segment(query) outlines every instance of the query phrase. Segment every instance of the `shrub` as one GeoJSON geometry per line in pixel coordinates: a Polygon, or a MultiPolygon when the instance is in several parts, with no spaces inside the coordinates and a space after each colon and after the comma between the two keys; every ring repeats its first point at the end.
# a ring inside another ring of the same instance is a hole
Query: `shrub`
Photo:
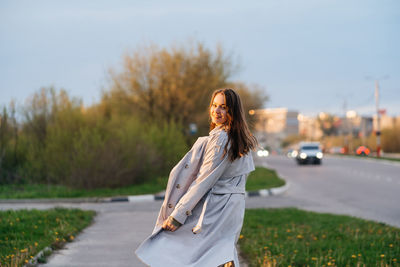
{"type": "MultiPolygon", "coordinates": [[[[66,124],[64,120],[59,120],[49,128],[44,159],[47,166],[47,174],[51,183],[68,185],[73,187],[90,189],[107,187],[111,188],[147,182],[160,176],[167,176],[169,169],[187,149],[183,136],[179,130],[179,126],[173,123],[164,123],[160,125],[147,124],[134,117],[117,117],[110,121],[104,119],[97,121],[94,126],[87,120],[82,122],[78,119],[70,124],[66,124]],[[78,128],[75,124],[81,124],[78,128]]],[[[73,115],[65,115],[71,118],[73,115]]]]}

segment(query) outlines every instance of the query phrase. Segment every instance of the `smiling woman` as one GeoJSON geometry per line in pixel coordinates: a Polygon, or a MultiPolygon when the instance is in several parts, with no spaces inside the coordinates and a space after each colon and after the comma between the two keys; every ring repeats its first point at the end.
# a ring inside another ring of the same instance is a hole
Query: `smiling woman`
{"type": "Polygon", "coordinates": [[[141,245],[135,252],[142,261],[151,266],[195,266],[239,266],[238,257],[235,246],[238,240],[243,221],[244,211],[245,185],[248,174],[255,169],[250,150],[254,150],[257,144],[256,140],[248,129],[239,95],[233,89],[219,89],[212,94],[209,110],[210,122],[210,131],[209,136],[199,138],[188,153],[184,157],[172,170],[170,174],[164,200],[153,233],[141,245]]]}
{"type": "Polygon", "coordinates": [[[217,126],[223,125],[227,120],[227,110],[225,96],[223,93],[218,93],[214,98],[211,105],[210,112],[210,116],[212,120],[212,124],[213,123],[217,126]]]}

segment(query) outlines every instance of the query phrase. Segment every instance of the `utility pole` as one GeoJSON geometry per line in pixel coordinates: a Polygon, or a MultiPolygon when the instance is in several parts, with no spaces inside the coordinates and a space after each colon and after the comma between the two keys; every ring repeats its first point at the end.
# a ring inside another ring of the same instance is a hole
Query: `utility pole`
{"type": "Polygon", "coordinates": [[[376,149],[377,157],[380,157],[381,151],[381,140],[380,136],[381,136],[380,124],[380,120],[379,101],[379,87],[378,80],[376,80],[375,83],[375,100],[376,104],[377,120],[376,139],[376,149]]]}
{"type": "Polygon", "coordinates": [[[348,138],[349,130],[349,124],[347,116],[347,103],[346,98],[344,98],[343,105],[343,110],[344,128],[343,132],[344,136],[344,148],[345,154],[349,154],[349,136],[348,138]]]}

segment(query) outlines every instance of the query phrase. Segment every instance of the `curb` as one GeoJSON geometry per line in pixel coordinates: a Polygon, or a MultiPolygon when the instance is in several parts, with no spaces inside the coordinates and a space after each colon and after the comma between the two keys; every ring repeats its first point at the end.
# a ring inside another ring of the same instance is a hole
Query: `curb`
{"type": "MultiPolygon", "coordinates": [[[[157,201],[164,200],[164,196],[163,194],[159,194],[153,195],[150,194],[146,195],[140,195],[132,196],[120,197],[110,198],[103,202],[136,202],[153,201],[157,201]]],[[[290,186],[288,182],[286,182],[286,184],[280,187],[273,188],[267,189],[263,189],[255,191],[246,191],[245,196],[248,197],[256,197],[260,196],[263,197],[274,196],[282,194],[288,190],[289,186],[290,186]]]]}
{"type": "Polygon", "coordinates": [[[48,247],[46,247],[37,253],[33,258],[29,260],[30,261],[22,266],[27,267],[34,267],[39,265],[44,263],[39,263],[38,259],[44,257],[46,257],[46,254],[50,254],[54,251],[53,250],[49,245],[48,247]]]}
{"type": "Polygon", "coordinates": [[[263,189],[256,191],[251,191],[247,192],[246,190],[246,197],[252,197],[259,196],[264,197],[280,195],[284,193],[289,189],[290,185],[287,181],[286,184],[280,187],[273,188],[267,189],[263,189]]]}
{"type": "Polygon", "coordinates": [[[105,200],[105,198],[94,197],[92,198],[54,198],[34,199],[0,199],[0,205],[3,204],[10,204],[27,203],[38,204],[55,203],[53,202],[62,203],[93,203],[108,202],[103,200],[105,200]]]}
{"type": "MultiPolygon", "coordinates": [[[[127,196],[114,197],[102,198],[73,198],[39,199],[0,199],[0,204],[18,204],[27,203],[34,204],[59,203],[101,203],[124,202],[128,202],[135,203],[153,201],[160,201],[164,200],[164,192],[160,192],[162,193],[154,194],[137,195],[127,196]]],[[[257,190],[258,191],[246,191],[245,196],[248,197],[265,197],[278,195],[282,194],[287,191],[290,185],[287,181],[284,186],[274,188],[257,190]]]]}
{"type": "Polygon", "coordinates": [[[153,195],[151,194],[148,194],[144,195],[137,195],[121,197],[116,197],[105,199],[104,198],[103,202],[140,202],[155,201],[164,200],[164,194],[157,194],[153,195]]]}

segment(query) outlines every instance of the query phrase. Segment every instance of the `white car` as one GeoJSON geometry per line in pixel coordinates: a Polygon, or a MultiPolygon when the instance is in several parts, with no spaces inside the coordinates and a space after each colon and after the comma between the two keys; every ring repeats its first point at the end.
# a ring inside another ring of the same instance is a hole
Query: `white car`
{"type": "Polygon", "coordinates": [[[321,164],[323,156],[322,150],[319,142],[300,142],[299,146],[297,151],[296,160],[298,164],[305,164],[309,163],[316,164],[321,164]]]}
{"type": "Polygon", "coordinates": [[[264,149],[261,149],[257,151],[257,156],[260,157],[267,157],[269,155],[269,151],[264,149]]]}

